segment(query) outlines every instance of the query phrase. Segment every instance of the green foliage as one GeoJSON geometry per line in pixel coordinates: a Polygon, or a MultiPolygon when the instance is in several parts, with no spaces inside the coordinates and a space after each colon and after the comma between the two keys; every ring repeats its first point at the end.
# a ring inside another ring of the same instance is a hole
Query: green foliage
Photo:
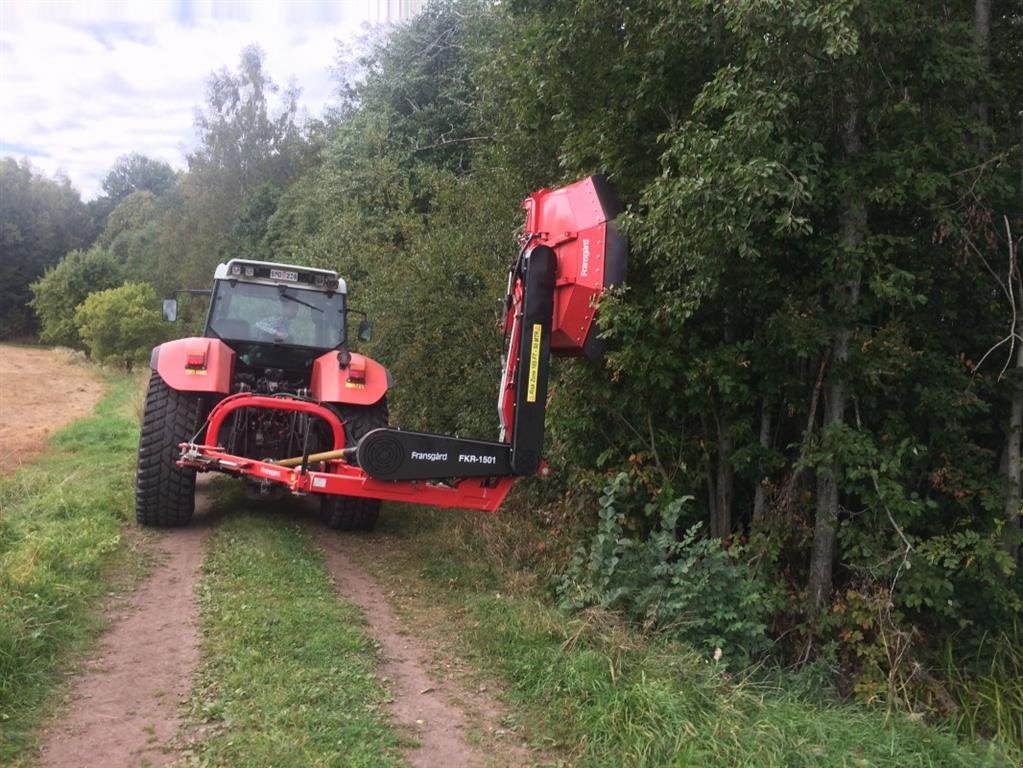
{"type": "MultiPolygon", "coordinates": [[[[587,396],[555,407],[551,429],[559,459],[618,468],[641,456],[651,482],[672,498],[685,489],[707,487],[682,514],[688,522],[720,516],[722,501],[730,507],[729,531],[749,525],[758,493],[764,493],[761,510],[798,530],[812,524],[813,481],[817,471],[839,465],[841,516],[835,594],[864,574],[890,585],[900,621],[910,626],[1001,626],[1019,607],[1019,582],[1009,558],[1000,549],[998,460],[1008,415],[1008,386],[970,377],[970,361],[996,341],[1005,311],[991,305],[992,284],[972,268],[1008,250],[981,211],[1010,210],[1014,178],[998,153],[962,137],[985,129],[975,123],[974,94],[991,86],[990,74],[977,67],[966,7],[952,20],[915,4],[739,3],[718,7],[707,20],[721,58],[657,138],[657,171],[645,174],[625,222],[632,244],[628,292],[602,311],[613,382],[600,384],[571,370],[572,384],[586,386],[587,396]],[[850,248],[843,213],[852,198],[866,200],[867,237],[850,248]],[[833,427],[822,429],[832,381],[854,396],[833,427]],[[864,123],[854,153],[846,144],[851,103],[864,123]],[[835,362],[832,343],[841,328],[850,332],[848,361],[835,362]],[[851,308],[841,293],[850,282],[857,286],[859,302],[851,308]],[[913,547],[908,568],[900,567],[907,541],[913,547]],[[767,423],[766,443],[758,439],[757,422],[767,423]]],[[[808,537],[793,537],[777,555],[777,579],[789,589],[790,609],[799,611],[810,550],[808,537]]],[[[538,20],[537,40],[585,35],[593,16],[573,22],[555,13],[550,25],[538,20]]],[[[1004,153],[1017,158],[1019,136],[1006,111],[1010,102],[996,99],[1004,153]]],[[[658,507],[638,529],[657,528],[658,507]]],[[[702,11],[676,11],[695,25],[702,11]]],[[[572,129],[586,133],[591,124],[576,118],[572,129]]],[[[558,82],[570,95],[569,77],[558,82]]]]}
{"type": "Polygon", "coordinates": [[[999,628],[1019,606],[1019,575],[1000,544],[1001,455],[1012,390],[1009,383],[971,374],[974,362],[1003,335],[1005,312],[983,265],[1002,260],[1007,248],[993,221],[1018,198],[1019,125],[1010,115],[1021,88],[1011,72],[1013,14],[994,19],[991,69],[978,63],[966,4],[948,10],[891,2],[680,4],[655,0],[625,4],[592,0],[582,3],[437,3],[406,27],[373,42],[359,64],[365,80],[343,83],[344,99],[318,162],[283,194],[263,241],[266,252],[340,269],[381,330],[371,351],[396,373],[395,412],[403,425],[464,433],[489,428],[487,381],[487,333],[495,309],[475,296],[491,289],[489,260],[472,254],[501,252],[500,227],[514,227],[513,203],[532,188],[606,170],[630,207],[623,221],[632,243],[628,288],[600,308],[609,351],[605,370],[574,362],[554,367],[556,397],[548,418],[549,454],[569,508],[548,511],[606,532],[575,571],[580,604],[614,604],[642,623],[671,603],[674,557],[703,573],[741,574],[741,547],[724,550],[684,532],[702,520],[731,543],[755,523],[761,576],[773,586],[707,602],[729,626],[728,604],[772,595],[737,634],[755,648],[767,623],[795,642],[782,655],[839,644],[836,654],[864,693],[889,678],[893,661],[879,650],[892,629],[914,639],[907,654],[931,654],[920,633],[999,628]],[[803,626],[818,474],[835,472],[840,514],[831,597],[835,608],[857,593],[871,607],[886,594],[893,608],[858,635],[843,617],[803,626]],[[631,478],[617,517],[598,501],[601,472],[626,470],[631,478]],[[992,130],[977,121],[976,94],[987,96],[992,130]],[[457,386],[435,375],[440,360],[458,367],[457,386]],[[850,237],[851,214],[862,209],[861,233],[850,237]],[[676,516],[668,534],[665,499],[676,516]],[[836,358],[837,339],[850,350],[836,358]]]}
{"type": "Polygon", "coordinates": [[[105,228],[96,241],[96,245],[105,249],[118,264],[125,280],[152,282],[165,291],[169,292],[179,287],[177,278],[169,278],[159,273],[161,240],[161,231],[172,208],[167,199],[158,198],[147,190],[141,190],[124,197],[107,217],[105,228]]]}
{"type": "Polygon", "coordinates": [[[291,151],[299,138],[295,122],[298,92],[293,86],[284,91],[279,110],[273,115],[271,100],[280,90],[263,71],[263,53],[257,46],[248,46],[241,53],[238,70],[234,73],[224,69],[210,76],[207,85],[207,105],[195,118],[200,140],[199,150],[188,158],[190,174],[218,182],[220,193],[241,196],[253,191],[267,179],[286,177],[291,151]]]}
{"type": "MultiPolygon", "coordinates": [[[[168,164],[137,153],[131,153],[118,158],[101,183],[105,193],[88,203],[89,211],[98,228],[109,231],[112,223],[114,231],[124,230],[127,210],[138,209],[140,200],[149,200],[163,198],[173,191],[177,181],[177,175],[168,164]],[[134,198],[135,202],[117,216],[114,222],[109,221],[112,215],[128,198],[134,198]]],[[[101,234],[97,242],[104,246],[110,245],[111,235],[101,234]]]]}
{"type": "Polygon", "coordinates": [[[216,264],[234,257],[249,257],[262,254],[253,253],[253,238],[263,231],[278,190],[291,181],[305,161],[306,145],[296,122],[298,92],[293,86],[281,91],[263,69],[264,54],[254,45],[242,50],[237,71],[217,71],[208,79],[205,106],[196,113],[195,127],[201,143],[188,158],[188,172],[180,180],[157,237],[159,283],[163,288],[207,287],[216,264]]]}
{"type": "Polygon", "coordinates": [[[369,42],[367,48],[355,63],[359,77],[357,81],[340,79],[342,101],[337,128],[343,131],[346,120],[369,117],[386,120],[388,152],[402,161],[458,173],[469,172],[477,155],[477,149],[491,141],[475,77],[476,58],[494,33],[493,12],[477,0],[461,1],[444,0],[431,3],[405,26],[369,42]]]}
{"type": "Polygon", "coordinates": [[[87,246],[93,235],[88,213],[77,192],[66,178],[50,179],[38,173],[25,161],[19,163],[10,157],[0,160],[0,339],[36,330],[35,318],[29,310],[30,285],[72,249],[87,246]]]}
{"type": "Polygon", "coordinates": [[[629,476],[623,472],[610,480],[599,500],[599,520],[592,541],[578,549],[558,590],[564,605],[577,609],[593,606],[619,611],[644,627],[661,630],[685,640],[718,659],[724,654],[728,661],[743,660],[766,647],[766,619],[771,608],[767,584],[739,559],[738,548],[724,549],[719,540],[700,537],[700,523],[679,532],[679,519],[682,508],[693,499],[689,496],[651,504],[659,513],[658,527],[643,541],[624,533],[623,524],[625,516],[620,506],[629,495],[629,476]]]}
{"type": "Polygon", "coordinates": [[[128,196],[144,191],[158,197],[169,191],[176,182],[176,175],[171,166],[164,162],[152,159],[137,153],[132,153],[118,158],[102,182],[102,187],[111,205],[117,205],[128,196]]]}
{"type": "Polygon", "coordinates": [[[405,254],[390,269],[380,265],[368,272],[363,281],[365,294],[377,324],[372,352],[392,370],[401,384],[392,400],[397,419],[416,428],[474,436],[490,436],[498,431],[493,396],[500,379],[501,338],[499,328],[500,304],[494,300],[505,288],[507,265],[513,254],[514,221],[518,218],[506,180],[480,175],[461,180],[442,170],[425,178],[433,204],[427,227],[410,234],[405,254]],[[449,396],[457,386],[458,398],[449,396]]]}
{"type": "Polygon", "coordinates": [[[93,358],[102,363],[117,363],[130,370],[133,364],[147,360],[153,347],[166,332],[155,291],[149,283],[129,283],[117,287],[93,293],[75,310],[75,319],[82,339],[93,358]]]}
{"type": "Polygon", "coordinates": [[[499,299],[514,251],[519,199],[529,191],[509,168],[490,168],[470,173],[488,138],[479,120],[470,75],[476,42],[488,37],[483,7],[476,3],[438,3],[381,43],[373,44],[358,63],[366,75],[362,82],[344,84],[346,99],[318,165],[286,191],[269,224],[263,250],[283,260],[338,269],[348,280],[352,305],[370,313],[376,328],[374,343],[366,349],[388,366],[399,384],[390,397],[394,419],[410,427],[484,437],[497,432],[493,393],[500,379],[499,299]]]}
{"type": "Polygon", "coordinates": [[[46,342],[81,349],[86,349],[86,343],[80,334],[79,324],[75,316],[75,310],[91,293],[111,288],[120,284],[123,279],[122,270],[111,254],[102,248],[93,247],[87,251],[74,250],[67,254],[55,267],[50,269],[31,286],[33,297],[31,305],[39,319],[41,339],[46,342]]]}
{"type": "Polygon", "coordinates": [[[111,591],[109,566],[123,547],[122,531],[133,496],[135,459],[138,443],[138,424],[132,410],[139,383],[122,376],[107,375],[111,390],[98,405],[95,415],[58,431],[51,439],[47,458],[0,479],[0,652],[0,762],[6,764],[31,744],[31,733],[54,711],[53,691],[71,654],[82,650],[100,628],[93,612],[97,599],[111,591]]]}
{"type": "MultiPolygon", "coordinates": [[[[139,190],[125,196],[110,213],[107,217],[105,229],[96,240],[96,244],[104,248],[108,248],[121,237],[145,228],[154,220],[157,207],[157,197],[148,190],[139,190]]],[[[126,259],[117,259],[123,263],[126,259]]]]}
{"type": "MultiPolygon", "coordinates": [[[[100,244],[126,279],[146,279],[162,289],[207,286],[215,262],[241,255],[338,269],[348,282],[353,307],[370,312],[378,331],[369,351],[394,372],[393,415],[402,426],[485,437],[494,433],[493,393],[499,377],[498,303],[521,217],[516,205],[529,191],[604,170],[628,205],[620,223],[631,238],[628,286],[602,302],[600,321],[609,349],[603,367],[574,360],[555,364],[547,431],[553,478],[543,489],[544,517],[592,539],[570,578],[579,605],[613,605],[639,623],[687,622],[696,641],[759,648],[769,624],[780,656],[835,658],[852,690],[917,707],[935,688],[899,671],[932,662],[943,637],[965,646],[1001,631],[1020,608],[1022,575],[1014,557],[1007,439],[1020,375],[993,364],[1013,316],[1002,276],[1020,232],[1019,13],[1010,9],[993,16],[989,57],[976,50],[972,4],[877,2],[563,2],[449,0],[368,41],[360,55],[338,67],[340,103],[325,123],[297,124],[295,92],[275,90],[257,49],[246,49],[236,70],[214,73],[196,123],[201,143],[173,188],[128,193],[108,215],[100,244]],[[835,514],[835,542],[814,549],[814,529],[835,514]],[[612,503],[600,488],[621,471],[630,477],[612,503]],[[807,590],[812,566],[831,565],[821,592],[807,590]],[[909,638],[897,660],[884,643],[909,638]],[[821,478],[834,478],[836,494],[817,492],[821,478]],[[756,556],[734,544],[748,534],[756,556]],[[713,536],[695,535],[701,521],[713,536]]],[[[102,283],[65,292],[69,311],[102,283]]]]}

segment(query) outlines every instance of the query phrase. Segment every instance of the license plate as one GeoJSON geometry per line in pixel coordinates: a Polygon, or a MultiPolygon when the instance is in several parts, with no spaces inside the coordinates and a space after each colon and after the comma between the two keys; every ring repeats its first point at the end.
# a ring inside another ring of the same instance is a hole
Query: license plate
{"type": "Polygon", "coordinates": [[[270,278],[298,282],[298,272],[275,269],[270,269],[270,278]]]}

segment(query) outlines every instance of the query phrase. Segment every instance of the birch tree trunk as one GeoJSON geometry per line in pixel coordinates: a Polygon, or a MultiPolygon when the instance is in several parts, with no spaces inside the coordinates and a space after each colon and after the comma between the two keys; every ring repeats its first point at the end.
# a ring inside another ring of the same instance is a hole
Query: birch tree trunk
{"type": "MultiPolygon", "coordinates": [[[[815,523],[808,582],[810,614],[816,616],[829,603],[832,590],[832,573],[836,547],[839,498],[838,480],[842,469],[836,462],[818,469],[815,523]]],[[[833,425],[843,424],[849,394],[847,388],[845,366],[848,360],[853,314],[858,302],[860,287],[860,268],[850,265],[844,269],[839,264],[836,269],[836,280],[832,290],[832,305],[839,320],[832,342],[833,363],[828,374],[823,432],[833,425]]],[[[842,215],[842,244],[851,259],[857,259],[855,252],[864,242],[868,225],[866,208],[854,189],[847,194],[842,215]]],[[[847,99],[849,111],[842,127],[842,140],[847,157],[855,159],[861,152],[860,108],[850,95],[847,99]]]]}
{"type": "MultiPolygon", "coordinates": [[[[1008,487],[1004,511],[1006,548],[1012,558],[1018,562],[1020,554],[1019,533],[1023,512],[1021,506],[1021,452],[1023,445],[1020,438],[1023,431],[1023,342],[1018,341],[1016,366],[1017,376],[1015,383],[1016,387],[1011,401],[1009,429],[1006,442],[1006,482],[1008,487]]],[[[1017,331],[1023,335],[1023,321],[1017,321],[1017,331]]]]}
{"type": "Polygon", "coordinates": [[[1016,376],[1010,379],[1014,387],[1010,408],[1010,417],[1006,441],[1005,481],[1008,486],[1004,511],[1006,548],[1011,557],[1018,563],[1020,555],[1020,527],[1023,522],[1023,509],[1020,504],[1023,491],[1023,468],[1021,464],[1021,451],[1023,447],[1023,274],[1020,269],[1019,256],[1016,250],[1012,232],[1006,217],[1006,228],[1010,263],[1007,284],[1014,318],[1013,331],[1016,335],[1016,376]]]}
{"type": "Polygon", "coordinates": [[[732,530],[732,509],[734,478],[734,470],[732,461],[735,445],[735,441],[728,422],[722,419],[718,423],[718,456],[716,488],[717,492],[716,513],[715,518],[712,522],[712,535],[721,538],[730,535],[732,530]]]}
{"type": "MultiPolygon", "coordinates": [[[[754,523],[760,522],[766,517],[766,493],[765,484],[766,478],[764,470],[764,461],[762,457],[759,463],[759,476],[755,491],[752,518],[754,523]]],[[[769,401],[764,397],[762,407],[759,436],[759,444],[764,453],[770,448],[772,420],[769,401]]]]}

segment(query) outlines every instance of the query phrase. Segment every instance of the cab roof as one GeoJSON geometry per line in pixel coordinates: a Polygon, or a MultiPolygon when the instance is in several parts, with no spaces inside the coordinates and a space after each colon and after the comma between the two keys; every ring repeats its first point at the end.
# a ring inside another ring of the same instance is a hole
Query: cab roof
{"type": "Polygon", "coordinates": [[[231,259],[226,263],[218,264],[213,279],[220,280],[235,280],[243,282],[273,285],[292,285],[300,288],[347,293],[345,280],[339,278],[335,271],[303,266],[243,259],[231,259]]]}

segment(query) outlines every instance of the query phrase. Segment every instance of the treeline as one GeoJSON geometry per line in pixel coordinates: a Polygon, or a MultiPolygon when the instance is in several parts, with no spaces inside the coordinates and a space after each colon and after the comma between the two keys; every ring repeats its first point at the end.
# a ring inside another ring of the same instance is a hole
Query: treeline
{"type": "MultiPolygon", "coordinates": [[[[298,123],[297,93],[276,94],[255,48],[245,52],[238,71],[214,74],[197,125],[201,142],[186,171],[158,190],[141,183],[124,167],[124,197],[108,191],[102,235],[72,259],[110,266],[107,282],[146,280],[160,291],[207,285],[217,261],[244,256],[337,268],[348,280],[354,306],[371,312],[378,330],[372,352],[395,372],[394,421],[407,427],[492,436],[500,344],[496,323],[525,193],[597,172],[607,173],[628,206],[623,222],[632,244],[628,287],[602,308],[609,353],[602,368],[571,361],[555,367],[548,447],[556,480],[521,495],[521,508],[542,509],[554,553],[582,546],[561,564],[558,594],[567,605],[612,607],[649,628],[665,627],[734,659],[766,652],[785,665],[818,660],[841,691],[957,718],[969,728],[1023,740],[1020,658],[1020,436],[1023,419],[1023,284],[1018,263],[1023,222],[1019,104],[1023,103],[1023,16],[1017,8],[970,2],[674,2],[670,0],[488,3],[436,2],[409,24],[367,43],[363,55],[338,70],[338,103],[325,119],[298,123]]],[[[84,249],[72,227],[50,241],[84,249]]],[[[36,284],[39,300],[63,263],[36,284]]],[[[4,270],[8,267],[7,202],[4,196],[4,270]]]]}

